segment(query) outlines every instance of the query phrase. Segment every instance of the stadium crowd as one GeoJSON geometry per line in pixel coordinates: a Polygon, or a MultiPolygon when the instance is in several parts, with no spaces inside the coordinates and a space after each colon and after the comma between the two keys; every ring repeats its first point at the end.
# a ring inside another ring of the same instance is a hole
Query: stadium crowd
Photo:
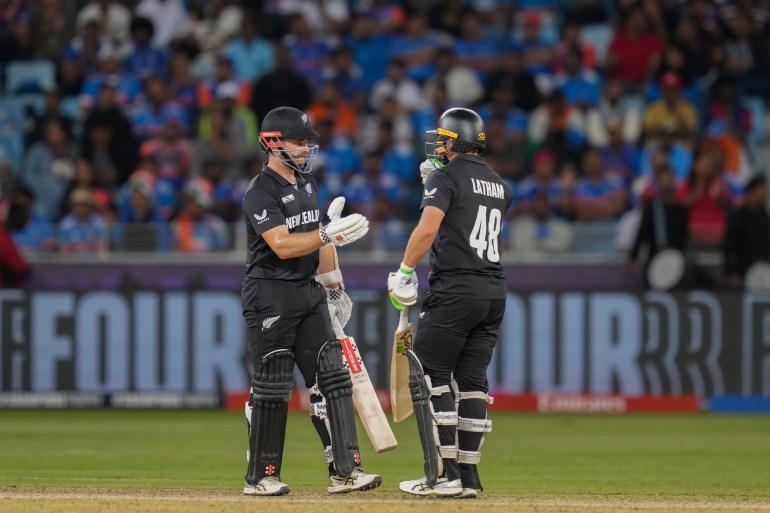
{"type": "Polygon", "coordinates": [[[402,249],[422,195],[418,164],[424,157],[424,134],[447,107],[460,106],[476,109],[486,121],[488,163],[513,185],[516,197],[507,242],[515,247],[534,246],[547,250],[570,250],[574,223],[613,223],[620,231],[633,229],[645,200],[656,196],[659,177],[673,173],[676,202],[686,208],[688,238],[706,247],[718,247],[725,237],[729,213],[743,202],[745,184],[762,169],[757,160],[768,88],[770,2],[758,0],[238,0],[0,0],[0,204],[17,245],[25,251],[213,251],[233,248],[243,188],[263,164],[258,142],[260,119],[274,106],[290,105],[306,111],[320,135],[320,153],[315,170],[322,206],[338,194],[347,197],[347,209],[367,215],[376,227],[366,243],[380,249],[402,249]]]}

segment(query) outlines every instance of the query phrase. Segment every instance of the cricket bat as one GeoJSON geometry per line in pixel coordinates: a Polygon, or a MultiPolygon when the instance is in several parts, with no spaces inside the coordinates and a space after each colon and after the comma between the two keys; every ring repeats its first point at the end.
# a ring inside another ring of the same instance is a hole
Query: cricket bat
{"type": "Polygon", "coordinates": [[[375,451],[379,453],[393,449],[397,446],[397,442],[380,403],[363,362],[355,341],[352,337],[346,336],[337,318],[333,315],[332,320],[336,337],[340,340],[343,356],[343,362],[350,373],[353,386],[353,403],[375,451]]]}
{"type": "Polygon", "coordinates": [[[409,371],[408,360],[404,352],[406,349],[413,350],[414,332],[413,324],[408,319],[408,306],[400,314],[399,323],[394,335],[392,351],[390,380],[391,410],[395,422],[400,422],[408,418],[413,412],[413,405],[409,388],[409,371]]]}

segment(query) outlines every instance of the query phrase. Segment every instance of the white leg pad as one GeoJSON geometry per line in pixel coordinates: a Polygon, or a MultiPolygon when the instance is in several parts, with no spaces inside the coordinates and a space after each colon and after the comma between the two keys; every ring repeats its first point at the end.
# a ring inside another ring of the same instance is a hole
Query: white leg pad
{"type": "Polygon", "coordinates": [[[488,404],[494,404],[494,398],[486,393],[478,391],[462,392],[456,391],[456,403],[464,399],[479,399],[483,400],[488,404]]]}
{"type": "Polygon", "coordinates": [[[458,450],[457,463],[474,464],[478,464],[480,461],[480,451],[470,451],[458,450]]]}
{"type": "Polygon", "coordinates": [[[458,417],[458,430],[470,432],[480,432],[487,433],[492,431],[492,421],[488,419],[485,420],[477,419],[464,418],[458,417]]]}
{"type": "Polygon", "coordinates": [[[453,445],[451,446],[445,446],[439,445],[438,448],[439,455],[441,458],[458,459],[458,451],[457,447],[453,445]]]}
{"type": "Polygon", "coordinates": [[[481,457],[480,452],[486,438],[486,434],[492,431],[492,421],[486,417],[486,404],[492,404],[493,398],[484,392],[478,391],[472,391],[460,392],[456,390],[456,401],[460,412],[462,401],[483,401],[484,407],[480,407],[479,403],[475,403],[474,409],[469,409],[471,403],[466,403],[467,408],[463,408],[466,415],[472,411],[480,416],[483,415],[484,418],[467,417],[460,417],[458,414],[458,426],[457,424],[459,446],[464,448],[458,450],[457,462],[465,464],[479,464],[481,457]],[[479,433],[481,437],[468,439],[468,435],[463,435],[460,433],[479,433]],[[462,442],[464,436],[466,441],[462,442]]]}

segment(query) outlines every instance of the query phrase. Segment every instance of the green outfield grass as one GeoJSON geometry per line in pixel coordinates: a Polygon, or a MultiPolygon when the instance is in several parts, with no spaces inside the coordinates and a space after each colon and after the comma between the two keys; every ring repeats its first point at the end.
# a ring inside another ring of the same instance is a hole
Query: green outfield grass
{"type": "MultiPolygon", "coordinates": [[[[690,416],[572,416],[493,414],[494,429],[484,447],[480,474],[490,495],[537,496],[590,496],[728,498],[770,498],[770,417],[690,416]]],[[[105,411],[0,411],[0,486],[75,488],[189,489],[239,492],[245,467],[245,420],[242,414],[217,411],[105,411]]],[[[282,478],[296,490],[324,490],[327,481],[321,448],[306,414],[290,415],[282,478]]],[[[385,483],[379,491],[394,491],[399,480],[419,477],[422,466],[415,426],[412,419],[394,427],[400,447],[387,453],[374,454],[362,428],[358,426],[366,469],[382,474],[385,483]]]]}

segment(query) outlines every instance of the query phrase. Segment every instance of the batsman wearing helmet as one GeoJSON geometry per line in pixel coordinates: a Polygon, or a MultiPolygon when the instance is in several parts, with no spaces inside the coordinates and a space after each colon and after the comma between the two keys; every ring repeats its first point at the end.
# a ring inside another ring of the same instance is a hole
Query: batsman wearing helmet
{"type": "Polygon", "coordinates": [[[343,289],[342,275],[337,267],[336,247],[355,242],[368,232],[368,220],[359,214],[341,217],[345,198],[335,198],[329,210],[330,223],[322,226],[316,185],[310,173],[319,148],[307,142],[317,136],[305,114],[294,108],[280,107],[270,111],[264,118],[260,135],[261,146],[268,156],[268,162],[248,186],[243,199],[243,212],[246,225],[248,247],[246,273],[242,288],[242,307],[246,323],[253,367],[250,399],[246,405],[249,446],[244,495],[285,495],[290,488],[280,479],[288,406],[292,391],[293,370],[295,362],[310,392],[311,419],[322,441],[329,466],[329,493],[337,493],[376,488],[382,482],[379,475],[365,473],[361,466],[352,399],[352,383],[348,370],[344,367],[341,347],[332,330],[331,315],[336,315],[343,327],[350,317],[352,303],[343,289]]]}
{"type": "Polygon", "coordinates": [[[462,108],[452,108],[443,113],[436,129],[428,132],[436,136],[436,141],[426,143],[427,160],[420,166],[424,184],[421,217],[408,242],[399,270],[390,274],[387,282],[391,300],[398,310],[417,303],[418,281],[414,268],[430,248],[429,290],[423,300],[413,351],[405,351],[409,361],[409,385],[425,458],[425,477],[401,482],[399,487],[404,492],[417,495],[475,498],[482,487],[477,469],[485,436],[493,427],[487,416],[487,404],[491,402],[486,374],[498,336],[505,309],[506,287],[500,259],[500,233],[504,214],[512,203],[513,192],[481,156],[487,142],[483,121],[475,111],[462,108]]]}

